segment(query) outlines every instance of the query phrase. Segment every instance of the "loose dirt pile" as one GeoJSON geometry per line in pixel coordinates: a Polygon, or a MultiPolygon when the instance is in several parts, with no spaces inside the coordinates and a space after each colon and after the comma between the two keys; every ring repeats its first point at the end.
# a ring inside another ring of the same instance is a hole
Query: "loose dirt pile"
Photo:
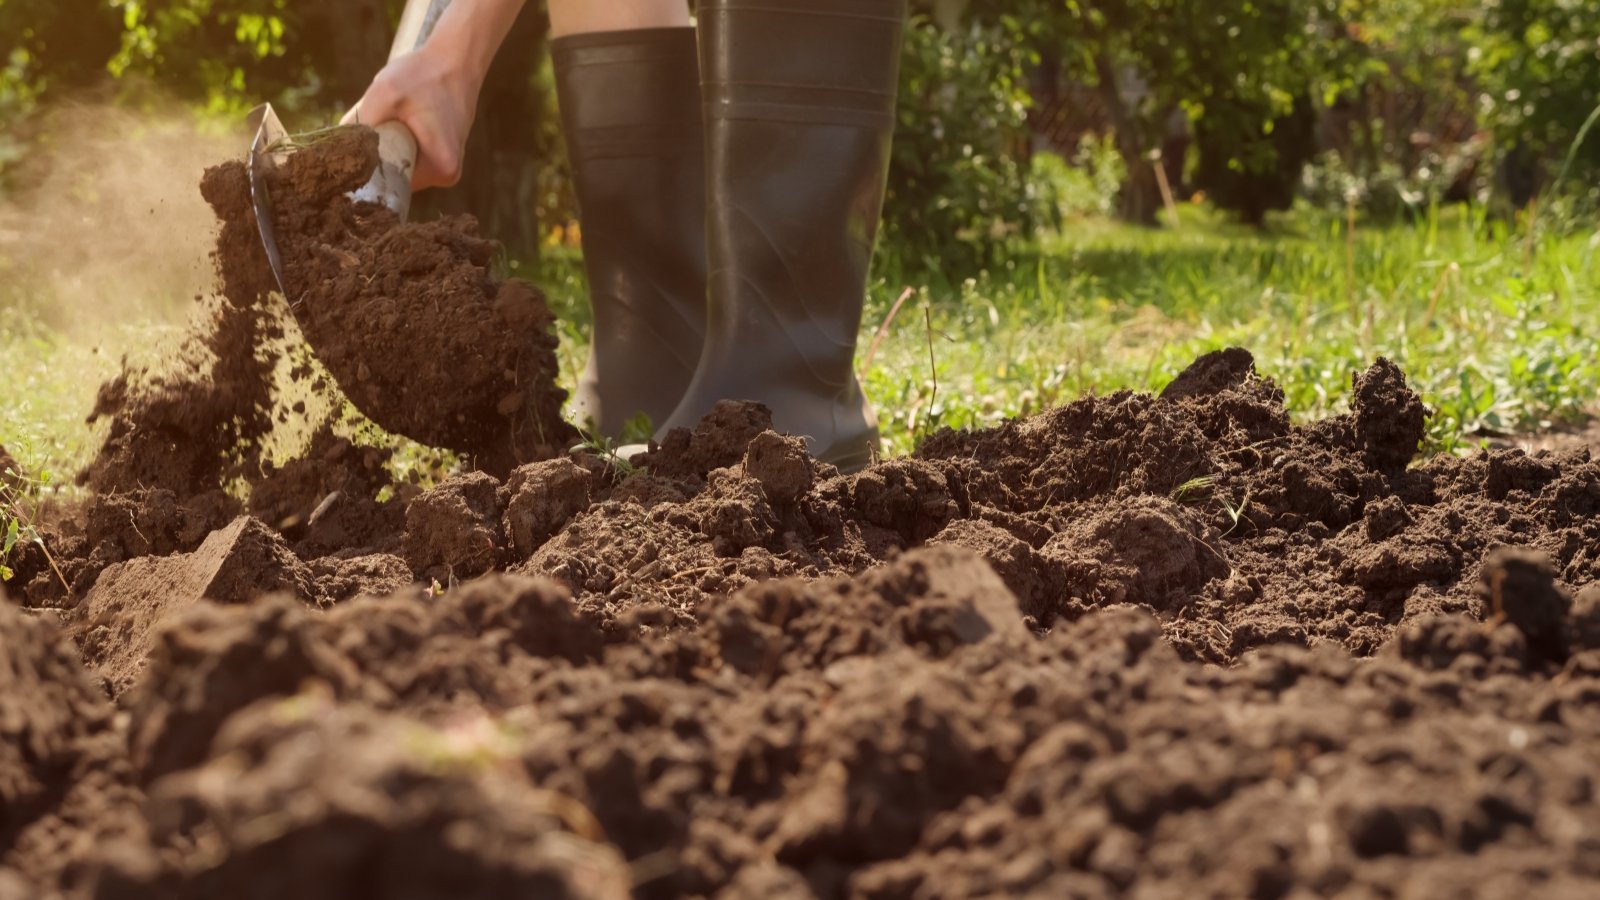
{"type": "MultiPolygon", "coordinates": [[[[368,128],[344,129],[293,153],[267,178],[290,308],[306,339],[356,408],[388,431],[476,456],[487,468],[504,472],[517,462],[552,456],[578,438],[559,413],[567,394],[555,386],[557,346],[544,296],[526,282],[500,279],[493,272],[496,245],[478,236],[476,220],[462,216],[402,225],[386,207],[352,202],[344,195],[365,183],[377,163],[377,135],[368,128]]],[[[219,251],[230,295],[260,296],[273,282],[259,243],[244,165],[231,162],[208,172],[202,190],[225,226],[219,251]]]]}
{"type": "MultiPolygon", "coordinates": [[[[501,279],[493,273],[496,246],[480,237],[470,216],[402,225],[386,207],[352,202],[345,194],[364,183],[378,161],[376,133],[364,128],[342,129],[289,155],[283,165],[266,171],[291,318],[344,394],[369,418],[390,432],[467,454],[485,469],[505,473],[518,462],[554,456],[578,438],[559,413],[567,394],[554,384],[557,366],[551,316],[541,293],[525,282],[501,279]]],[[[208,170],[200,188],[222,223],[215,256],[222,297],[213,303],[213,321],[184,347],[180,366],[158,372],[131,372],[103,388],[94,416],[112,420],[111,439],[85,478],[95,491],[125,490],[132,485],[183,490],[217,482],[219,472],[248,477],[259,465],[258,444],[272,426],[273,370],[284,350],[273,276],[262,249],[244,163],[232,162],[208,170]]],[[[295,367],[299,379],[314,380],[306,366],[295,367]]],[[[312,383],[311,391],[326,393],[326,384],[312,383]]]]}
{"type": "Polygon", "coordinates": [[[78,579],[115,555],[70,603],[31,582],[22,610],[0,603],[0,666],[21,689],[0,692],[0,897],[408,896],[741,897],[1190,896],[1593,896],[1600,874],[1600,467],[1585,449],[1532,455],[1507,449],[1413,463],[1427,411],[1385,360],[1355,378],[1350,414],[1298,427],[1245,351],[1204,356],[1159,396],[1116,392],[978,433],[939,433],[918,453],[847,477],[812,460],[755,405],[723,404],[694,431],[676,431],[636,474],[587,457],[532,461],[505,476],[465,472],[426,492],[384,491],[381,460],[333,436],[278,476],[334,497],[306,513],[267,486],[199,535],[210,514],[153,490],[97,495],[59,554],[78,579]]]}

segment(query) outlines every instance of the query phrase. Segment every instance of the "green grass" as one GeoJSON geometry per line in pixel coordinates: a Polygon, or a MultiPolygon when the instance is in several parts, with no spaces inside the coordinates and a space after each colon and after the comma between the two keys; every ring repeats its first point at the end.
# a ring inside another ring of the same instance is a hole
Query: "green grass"
{"type": "MultiPolygon", "coordinates": [[[[863,319],[861,358],[904,289],[916,291],[892,322],[865,376],[866,387],[879,412],[889,453],[905,454],[937,426],[980,427],[1068,402],[1088,392],[1159,389],[1200,353],[1236,344],[1254,352],[1260,370],[1283,385],[1295,415],[1309,419],[1344,410],[1351,376],[1382,354],[1400,363],[1436,414],[1430,425],[1431,450],[1455,450],[1494,433],[1540,430],[1600,409],[1600,232],[1539,233],[1531,248],[1521,228],[1451,208],[1415,223],[1379,227],[1358,223],[1351,243],[1342,220],[1300,211],[1264,232],[1235,226],[1207,209],[1189,207],[1180,230],[1152,230],[1099,220],[1078,222],[1042,239],[1036,252],[1004,269],[965,279],[931,281],[878,272],[863,319]]],[[[573,256],[558,256],[541,265],[542,279],[563,322],[563,366],[569,379],[579,369],[587,323],[583,279],[573,256]]]]}
{"type": "Polygon", "coordinates": [[[148,323],[129,323],[102,331],[93,338],[70,339],[29,312],[15,308],[0,308],[0,371],[5,375],[0,395],[0,443],[31,473],[53,472],[57,481],[66,481],[92,454],[99,434],[85,422],[93,406],[98,385],[117,374],[121,356],[127,352],[140,359],[165,342],[178,340],[176,328],[148,323]]]}
{"type": "MultiPolygon", "coordinates": [[[[1265,233],[1238,228],[1203,208],[1186,208],[1181,230],[1149,230],[1100,221],[1079,222],[1042,239],[1037,251],[1002,271],[932,281],[879,272],[872,287],[862,327],[862,355],[905,287],[916,289],[891,325],[866,374],[866,387],[880,414],[889,451],[904,454],[937,426],[977,427],[1119,388],[1158,389],[1201,352],[1235,344],[1252,350],[1262,371],[1282,384],[1297,417],[1316,417],[1343,409],[1351,375],[1382,354],[1400,363],[1435,410],[1430,435],[1433,450],[1458,449],[1490,433],[1535,430],[1582,417],[1600,407],[1600,236],[1593,228],[1540,232],[1530,244],[1523,229],[1453,208],[1414,224],[1358,227],[1349,245],[1343,221],[1300,212],[1265,233]]],[[[108,330],[93,344],[68,340],[26,315],[0,309],[0,370],[7,374],[0,396],[0,440],[26,465],[71,472],[86,459],[96,438],[83,423],[98,385],[125,351],[148,352],[172,327],[132,323],[108,330]]],[[[581,267],[573,251],[554,251],[538,265],[518,268],[545,286],[561,319],[563,375],[570,385],[581,367],[588,317],[581,267]]]]}
{"type": "MultiPolygon", "coordinates": [[[[1118,388],[1159,389],[1200,353],[1234,344],[1252,350],[1261,371],[1281,383],[1296,416],[1315,417],[1343,410],[1351,376],[1382,354],[1400,363],[1436,414],[1429,430],[1433,450],[1452,450],[1490,433],[1545,429],[1560,421],[1580,418],[1600,405],[1600,270],[1600,238],[1591,233],[1539,236],[1530,263],[1527,240],[1506,224],[1472,219],[1457,209],[1414,225],[1358,229],[1347,246],[1344,223],[1303,214],[1269,234],[1233,228],[1203,210],[1188,210],[1181,231],[1155,231],[1105,223],[1081,223],[1045,239],[1036,259],[956,284],[917,285],[920,308],[903,308],[866,377],[893,452],[906,452],[934,426],[974,427],[1118,388]],[[931,319],[936,368],[930,369],[927,344],[931,319]]],[[[899,279],[876,285],[866,317],[868,340],[901,288],[899,279]]]]}

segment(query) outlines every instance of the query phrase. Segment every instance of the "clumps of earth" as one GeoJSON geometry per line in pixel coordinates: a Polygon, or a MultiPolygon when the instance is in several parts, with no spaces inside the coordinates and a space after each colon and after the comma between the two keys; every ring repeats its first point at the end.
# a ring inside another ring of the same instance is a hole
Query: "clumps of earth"
{"type": "MultiPolygon", "coordinates": [[[[162,381],[131,374],[110,398],[199,390],[235,413],[193,432],[183,403],[112,428],[81,507],[63,511],[46,535],[67,587],[30,548],[1,607],[0,897],[638,897],[1589,896],[1600,882],[1600,468],[1586,449],[1416,458],[1427,414],[1398,367],[1382,359],[1353,378],[1349,414],[1295,425],[1280,390],[1237,348],[1201,357],[1159,396],[1118,391],[981,431],[936,433],[915,453],[847,476],[813,460],[755,404],[726,403],[625,471],[594,455],[530,454],[503,470],[466,463],[435,485],[396,483],[388,452],[319,426],[298,458],[275,466],[251,459],[249,434],[276,420],[271,394],[219,388],[207,373],[248,368],[213,351],[162,381]]],[[[228,222],[218,252],[224,278],[250,246],[228,222]]],[[[272,335],[272,306],[262,294],[251,328],[272,335]]],[[[382,217],[333,198],[338,216],[382,217]]]]}
{"type": "Polygon", "coordinates": [[[363,127],[337,130],[261,169],[283,267],[285,303],[262,246],[246,165],[234,160],[207,171],[199,187],[221,223],[215,256],[220,292],[205,308],[206,319],[181,349],[178,363],[153,371],[130,371],[102,389],[93,417],[110,420],[110,439],[83,479],[96,492],[123,490],[132,484],[183,490],[217,481],[217,475],[257,478],[263,441],[271,430],[281,391],[271,374],[287,359],[301,394],[346,397],[369,419],[389,432],[466,455],[477,466],[503,475],[520,462],[554,456],[579,439],[560,414],[567,393],[558,387],[553,318],[541,293],[527,282],[500,277],[495,270],[496,245],[479,236],[475,220],[465,215],[404,224],[385,206],[352,201],[346,194],[364,183],[378,162],[376,133],[363,127]],[[287,322],[313,352],[318,366],[307,365],[283,339],[287,322]]]}

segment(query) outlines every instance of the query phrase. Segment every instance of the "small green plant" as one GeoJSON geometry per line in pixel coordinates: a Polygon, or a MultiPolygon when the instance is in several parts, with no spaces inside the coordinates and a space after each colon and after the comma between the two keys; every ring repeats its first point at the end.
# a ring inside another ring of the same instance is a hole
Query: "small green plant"
{"type": "Polygon", "coordinates": [[[51,481],[51,474],[44,470],[36,476],[29,476],[8,462],[0,473],[0,532],[4,532],[0,544],[0,581],[10,582],[16,575],[10,564],[20,547],[37,546],[69,595],[71,588],[50,551],[43,534],[38,527],[38,498],[51,481]]]}
{"type": "MultiPolygon", "coordinates": [[[[598,456],[624,478],[634,475],[641,471],[641,467],[635,465],[628,459],[620,455],[619,449],[627,443],[619,443],[611,438],[600,435],[593,429],[582,431],[583,439],[578,448],[598,456]]],[[[630,432],[634,422],[629,422],[630,432]]]]}
{"type": "Polygon", "coordinates": [[[1239,528],[1251,503],[1251,493],[1247,490],[1243,498],[1235,504],[1230,497],[1215,490],[1220,478],[1214,474],[1192,478],[1180,484],[1170,492],[1169,498],[1179,504],[1202,506],[1214,500],[1231,522],[1231,526],[1221,537],[1226,538],[1239,528]]]}
{"type": "Polygon", "coordinates": [[[1246,520],[1245,515],[1249,508],[1251,500],[1251,493],[1247,490],[1244,496],[1236,505],[1225,498],[1220,501],[1232,524],[1228,531],[1221,536],[1226,538],[1239,528],[1240,524],[1246,520]]]}
{"type": "Polygon", "coordinates": [[[1170,494],[1170,499],[1180,504],[1189,503],[1197,503],[1209,498],[1218,479],[1217,475],[1207,475],[1190,479],[1177,486],[1170,494]]]}
{"type": "Polygon", "coordinates": [[[622,432],[618,440],[621,445],[648,443],[653,437],[656,428],[649,415],[641,411],[625,422],[622,432]]]}

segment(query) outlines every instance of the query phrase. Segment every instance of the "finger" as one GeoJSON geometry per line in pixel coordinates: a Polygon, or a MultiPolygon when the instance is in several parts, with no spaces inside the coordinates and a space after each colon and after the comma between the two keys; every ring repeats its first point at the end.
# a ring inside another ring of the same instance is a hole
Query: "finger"
{"type": "Polygon", "coordinates": [[[374,126],[400,118],[399,96],[381,75],[371,83],[364,95],[346,115],[343,120],[346,124],[355,123],[374,126]]]}
{"type": "Polygon", "coordinates": [[[339,125],[349,125],[357,123],[361,121],[362,103],[359,101],[341,117],[339,125]]]}
{"type": "Polygon", "coordinates": [[[437,164],[419,151],[419,160],[413,175],[413,191],[419,191],[435,188],[451,187],[459,182],[461,175],[460,168],[437,164]]]}
{"type": "Polygon", "coordinates": [[[413,190],[452,186],[460,181],[462,167],[462,151],[449,140],[441,138],[432,123],[407,122],[418,142],[418,160],[413,176],[413,190]]]}

